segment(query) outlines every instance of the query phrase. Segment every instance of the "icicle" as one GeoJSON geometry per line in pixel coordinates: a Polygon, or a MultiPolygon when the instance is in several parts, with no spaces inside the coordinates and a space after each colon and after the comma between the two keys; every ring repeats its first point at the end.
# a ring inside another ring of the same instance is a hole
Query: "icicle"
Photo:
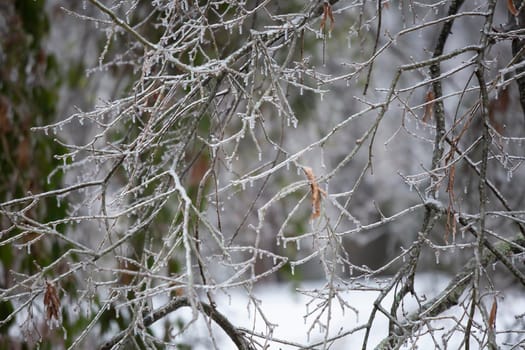
{"type": "Polygon", "coordinates": [[[435,252],[436,264],[440,265],[438,264],[440,264],[440,259],[439,261],[440,256],[440,252],[438,251],[435,252]]]}

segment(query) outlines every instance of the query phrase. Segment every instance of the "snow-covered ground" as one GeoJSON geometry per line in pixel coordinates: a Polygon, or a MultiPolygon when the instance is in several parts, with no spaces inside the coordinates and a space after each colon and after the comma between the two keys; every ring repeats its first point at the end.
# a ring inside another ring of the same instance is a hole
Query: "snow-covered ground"
{"type": "MultiPolygon", "coordinates": [[[[254,288],[251,295],[259,301],[258,307],[263,310],[266,322],[255,311],[254,304],[250,302],[246,291],[233,291],[228,295],[216,293],[217,307],[235,326],[255,331],[262,335],[252,337],[261,344],[267,344],[269,349],[298,349],[300,345],[309,345],[316,349],[323,349],[326,330],[314,322],[319,313],[315,312],[306,317],[307,313],[313,311],[319,304],[320,300],[312,300],[305,291],[315,292],[323,287],[323,282],[306,282],[295,286],[288,284],[263,284],[254,288]],[[265,343],[264,334],[268,334],[267,322],[274,324],[273,337],[283,341],[265,343]]],[[[335,341],[327,343],[326,347],[333,350],[348,349],[361,349],[365,330],[361,329],[351,334],[343,335],[349,331],[367,323],[379,291],[344,291],[339,294],[342,300],[353,308],[346,307],[342,310],[340,301],[333,299],[329,320],[329,337],[345,335],[335,341]]],[[[464,337],[461,332],[449,332],[455,323],[454,319],[466,324],[465,310],[456,307],[448,311],[432,322],[434,337],[430,336],[426,328],[422,328],[420,336],[415,336],[404,348],[434,349],[439,348],[458,349],[464,337]]],[[[517,315],[525,313],[525,292],[511,288],[497,294],[498,308],[496,328],[498,344],[504,349],[507,338],[506,329],[516,329],[517,315]]],[[[209,335],[209,327],[200,316],[198,320],[177,337],[181,344],[191,344],[194,349],[213,349],[213,344],[209,335]]],[[[430,298],[441,292],[451,278],[441,274],[427,273],[420,275],[416,282],[415,288],[420,297],[430,298]]],[[[378,313],[374,321],[367,348],[374,348],[388,333],[388,319],[378,313]]],[[[212,332],[217,349],[237,349],[223,332],[213,325],[212,332]]],[[[187,308],[174,312],[170,317],[171,321],[191,318],[191,310],[187,308]]],[[[405,302],[404,312],[415,310],[415,300],[405,302]]],[[[489,311],[493,300],[493,294],[488,293],[484,300],[489,311]]],[[[390,309],[393,295],[389,295],[383,304],[386,310],[390,309]]],[[[328,323],[328,309],[320,319],[323,324],[328,323]]],[[[164,329],[163,322],[159,321],[154,325],[157,331],[164,329]]],[[[363,284],[375,285],[369,281],[363,281],[363,284]]],[[[472,336],[484,336],[474,332],[472,336]]],[[[473,342],[470,348],[476,348],[473,342]]]]}

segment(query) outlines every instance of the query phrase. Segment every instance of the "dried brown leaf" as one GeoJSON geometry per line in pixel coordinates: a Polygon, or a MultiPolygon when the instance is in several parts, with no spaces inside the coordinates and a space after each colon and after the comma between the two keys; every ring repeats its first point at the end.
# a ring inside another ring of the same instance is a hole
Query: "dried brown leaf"
{"type": "Polygon", "coordinates": [[[320,30],[323,31],[325,27],[327,19],[331,20],[330,21],[330,25],[329,32],[331,32],[332,31],[334,27],[335,21],[332,10],[332,6],[326,0],[323,4],[323,15],[320,26],[320,30]]]}
{"type": "Polygon", "coordinates": [[[59,296],[57,290],[53,284],[47,281],[46,282],[44,297],[44,302],[46,313],[46,319],[49,320],[54,319],[58,321],[60,314],[60,301],[59,296]]]}
{"type": "Polygon", "coordinates": [[[513,0],[507,0],[507,7],[509,11],[513,16],[517,16],[519,13],[519,12],[515,6],[513,0]]]}
{"type": "Polygon", "coordinates": [[[325,191],[320,188],[316,180],[313,170],[309,167],[303,167],[303,170],[307,178],[310,183],[311,191],[311,195],[312,211],[311,220],[319,217],[321,212],[321,208],[320,210],[322,195],[326,195],[325,191]]]}
{"type": "Polygon", "coordinates": [[[192,165],[190,169],[189,184],[192,186],[198,186],[209,168],[209,162],[207,157],[205,154],[201,154],[197,159],[192,165]]]}
{"type": "Polygon", "coordinates": [[[498,96],[490,101],[488,108],[489,119],[492,125],[498,133],[503,134],[504,130],[504,125],[502,121],[504,114],[508,111],[511,101],[509,92],[509,88],[504,88],[499,92],[498,96]]]}
{"type": "Polygon", "coordinates": [[[454,188],[454,183],[455,179],[456,169],[454,164],[452,164],[449,169],[448,176],[448,182],[446,191],[449,195],[449,204],[447,210],[447,215],[446,228],[444,237],[444,241],[448,244],[449,235],[451,232],[453,236],[455,236],[456,230],[456,221],[454,217],[454,211],[455,213],[454,206],[455,199],[454,188]]]}
{"type": "Polygon", "coordinates": [[[335,23],[335,21],[332,10],[332,6],[330,4],[326,3],[324,3],[328,5],[328,15],[330,19],[330,27],[329,31],[331,32],[333,30],[335,23]]]}
{"type": "Polygon", "coordinates": [[[489,328],[492,330],[494,330],[496,325],[497,305],[497,301],[496,296],[494,296],[492,305],[489,317],[489,328]]]}

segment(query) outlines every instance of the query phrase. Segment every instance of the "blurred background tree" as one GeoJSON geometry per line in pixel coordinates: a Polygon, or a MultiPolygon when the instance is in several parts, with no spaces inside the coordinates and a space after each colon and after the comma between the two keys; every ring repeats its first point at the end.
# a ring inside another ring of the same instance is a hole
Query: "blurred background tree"
{"type": "MultiPolygon", "coordinates": [[[[49,137],[31,132],[32,127],[52,123],[57,119],[56,108],[63,76],[55,56],[46,49],[46,39],[50,25],[45,9],[45,1],[18,0],[14,1],[7,0],[0,3],[0,202],[4,202],[33,193],[40,193],[61,187],[63,175],[59,172],[47,177],[62,163],[53,155],[63,153],[65,149],[49,137]]],[[[24,232],[20,229],[10,229],[10,217],[0,216],[0,228],[4,233],[8,233],[12,240],[9,244],[0,244],[1,269],[0,288],[7,289],[16,284],[20,276],[13,274],[14,270],[23,275],[31,275],[60,258],[68,247],[56,239],[42,239],[42,234],[35,232],[24,232]]],[[[36,319],[34,323],[28,322],[29,329],[20,329],[11,314],[17,306],[9,299],[3,299],[0,303],[0,317],[3,321],[0,330],[0,348],[5,349],[17,349],[23,347],[20,338],[12,334],[21,333],[36,341],[33,331],[37,330],[45,339],[49,336],[55,339],[47,342],[44,348],[51,349],[57,338],[46,331],[46,326],[36,319]]],[[[47,222],[63,218],[66,214],[67,202],[60,203],[54,198],[47,198],[41,206],[27,209],[24,214],[33,220],[47,222]]],[[[63,287],[71,291],[75,290],[74,283],[64,283],[63,287]]],[[[65,227],[56,227],[60,232],[65,233],[65,227]]],[[[64,271],[64,267],[57,266],[57,271],[64,271]]],[[[58,343],[64,342],[58,337],[58,343]]]]}

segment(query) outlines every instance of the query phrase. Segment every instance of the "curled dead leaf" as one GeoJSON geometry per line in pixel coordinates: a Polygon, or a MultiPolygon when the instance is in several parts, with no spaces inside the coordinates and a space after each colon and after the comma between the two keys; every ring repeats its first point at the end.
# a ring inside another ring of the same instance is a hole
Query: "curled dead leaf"
{"type": "Polygon", "coordinates": [[[519,12],[515,6],[513,0],[507,0],[507,6],[508,10],[513,16],[517,16],[519,13],[519,12]]]}
{"type": "Polygon", "coordinates": [[[508,110],[511,103],[511,99],[510,94],[508,88],[503,88],[497,95],[497,96],[490,100],[488,108],[489,119],[491,124],[494,128],[499,134],[503,134],[504,130],[504,124],[503,119],[504,115],[508,110]]]}
{"type": "Polygon", "coordinates": [[[319,217],[321,212],[320,208],[321,204],[322,195],[326,195],[326,192],[320,188],[318,184],[312,169],[309,167],[303,167],[303,170],[310,184],[311,190],[311,195],[312,211],[311,220],[319,217]]]}
{"type": "Polygon", "coordinates": [[[44,302],[46,313],[46,320],[50,320],[54,319],[58,321],[60,316],[60,301],[59,296],[57,290],[53,284],[47,281],[46,282],[44,297],[44,302]]]}
{"type": "Polygon", "coordinates": [[[189,183],[192,186],[198,186],[208,170],[210,166],[209,161],[206,155],[203,152],[195,161],[191,166],[190,170],[189,183]]]}
{"type": "Polygon", "coordinates": [[[320,30],[323,31],[325,27],[327,19],[329,18],[330,22],[329,32],[333,32],[332,31],[334,27],[335,21],[333,14],[331,5],[328,1],[324,1],[323,6],[323,15],[320,26],[320,30]]]}
{"type": "Polygon", "coordinates": [[[494,296],[492,305],[489,317],[489,328],[494,331],[496,323],[497,307],[497,301],[496,296],[494,296]]]}

